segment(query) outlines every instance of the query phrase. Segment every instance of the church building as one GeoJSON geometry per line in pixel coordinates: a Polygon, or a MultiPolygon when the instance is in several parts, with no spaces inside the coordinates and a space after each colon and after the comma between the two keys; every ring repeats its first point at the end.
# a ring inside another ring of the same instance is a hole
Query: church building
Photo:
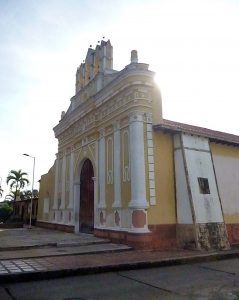
{"type": "Polygon", "coordinates": [[[75,95],[71,98],[68,110],[62,113],[60,121],[54,128],[55,136],[58,140],[58,150],[55,161],[49,172],[41,176],[38,209],[38,226],[63,230],[69,232],[87,232],[99,237],[107,238],[114,242],[124,243],[139,249],[165,249],[186,248],[202,250],[219,249],[229,249],[231,245],[239,243],[239,136],[166,120],[162,115],[162,104],[160,92],[154,80],[154,72],[150,71],[148,64],[138,62],[138,55],[136,50],[131,51],[131,62],[121,71],[113,70],[113,49],[110,41],[102,41],[94,48],[89,48],[84,62],[78,68],[76,74],[75,95]]]}

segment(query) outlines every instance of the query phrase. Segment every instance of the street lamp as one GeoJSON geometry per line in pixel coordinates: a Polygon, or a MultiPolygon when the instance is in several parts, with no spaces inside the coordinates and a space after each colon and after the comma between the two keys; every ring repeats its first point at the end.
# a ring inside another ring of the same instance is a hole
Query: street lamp
{"type": "Polygon", "coordinates": [[[31,227],[32,219],[32,213],[33,197],[34,181],[35,165],[35,157],[32,156],[28,154],[25,153],[22,155],[27,156],[33,158],[33,172],[32,187],[31,199],[30,212],[30,216],[29,225],[29,229],[33,228],[31,227]]]}
{"type": "Polygon", "coordinates": [[[2,177],[0,175],[0,199],[2,196],[2,191],[3,193],[2,186],[2,177]]]}

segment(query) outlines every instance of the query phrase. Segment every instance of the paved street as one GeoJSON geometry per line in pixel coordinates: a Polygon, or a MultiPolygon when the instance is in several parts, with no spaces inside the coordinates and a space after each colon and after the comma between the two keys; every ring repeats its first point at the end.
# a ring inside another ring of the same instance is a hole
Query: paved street
{"type": "Polygon", "coordinates": [[[232,259],[214,262],[202,263],[138,270],[126,271],[93,275],[70,277],[58,279],[35,281],[23,283],[7,284],[2,284],[0,290],[0,300],[24,300],[28,299],[37,300],[52,299],[50,300],[77,299],[91,300],[98,299],[113,299],[132,300],[163,299],[167,300],[178,299],[202,300],[206,299],[211,300],[234,300],[239,299],[239,259],[232,259]]]}

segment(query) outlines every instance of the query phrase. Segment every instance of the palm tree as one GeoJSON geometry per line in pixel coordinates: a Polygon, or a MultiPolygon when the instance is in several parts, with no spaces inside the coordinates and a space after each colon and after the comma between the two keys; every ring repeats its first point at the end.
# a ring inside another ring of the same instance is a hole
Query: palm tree
{"type": "Polygon", "coordinates": [[[1,187],[0,185],[0,199],[2,196],[4,191],[1,187]]]}
{"type": "Polygon", "coordinates": [[[15,199],[15,194],[16,196],[16,198],[19,194],[19,191],[15,192],[17,191],[12,192],[14,191],[10,191],[10,193],[5,196],[5,200],[12,201],[15,199]]]}
{"type": "Polygon", "coordinates": [[[25,172],[22,172],[22,170],[17,170],[19,171],[13,170],[12,169],[7,177],[7,179],[6,181],[8,185],[10,182],[10,187],[11,191],[14,187],[14,202],[16,199],[17,195],[19,191],[25,187],[25,185],[29,183],[29,180],[24,176],[29,175],[25,172]]]}

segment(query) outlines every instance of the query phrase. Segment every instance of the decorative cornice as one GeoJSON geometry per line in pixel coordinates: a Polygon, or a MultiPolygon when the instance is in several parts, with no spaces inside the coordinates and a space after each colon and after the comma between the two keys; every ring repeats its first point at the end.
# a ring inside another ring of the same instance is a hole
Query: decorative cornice
{"type": "MultiPolygon", "coordinates": [[[[94,111],[95,105],[98,107],[113,97],[117,95],[128,87],[138,86],[143,85],[141,86],[151,87],[154,85],[153,78],[153,73],[147,69],[147,65],[143,64],[137,64],[136,69],[132,69],[128,66],[121,71],[117,73],[117,77],[110,82],[97,93],[94,96],[90,97],[85,101],[80,104],[72,111],[70,111],[71,106],[67,112],[63,119],[54,128],[55,136],[57,137],[70,128],[74,123],[78,121],[84,116],[94,111]],[[135,76],[141,77],[141,80],[136,80],[135,76]],[[127,84],[122,82],[127,79],[127,84]],[[112,91],[116,89],[116,92],[112,91]],[[121,83],[121,87],[119,86],[121,83]]],[[[132,100],[137,102],[141,98],[139,93],[138,96],[136,91],[136,95],[132,96],[132,100]]],[[[96,121],[96,115],[91,116],[91,123],[96,121]]],[[[114,111],[116,107],[109,107],[109,111],[110,110],[114,111]]],[[[144,100],[148,95],[144,98],[143,91],[141,95],[144,100]]]]}

